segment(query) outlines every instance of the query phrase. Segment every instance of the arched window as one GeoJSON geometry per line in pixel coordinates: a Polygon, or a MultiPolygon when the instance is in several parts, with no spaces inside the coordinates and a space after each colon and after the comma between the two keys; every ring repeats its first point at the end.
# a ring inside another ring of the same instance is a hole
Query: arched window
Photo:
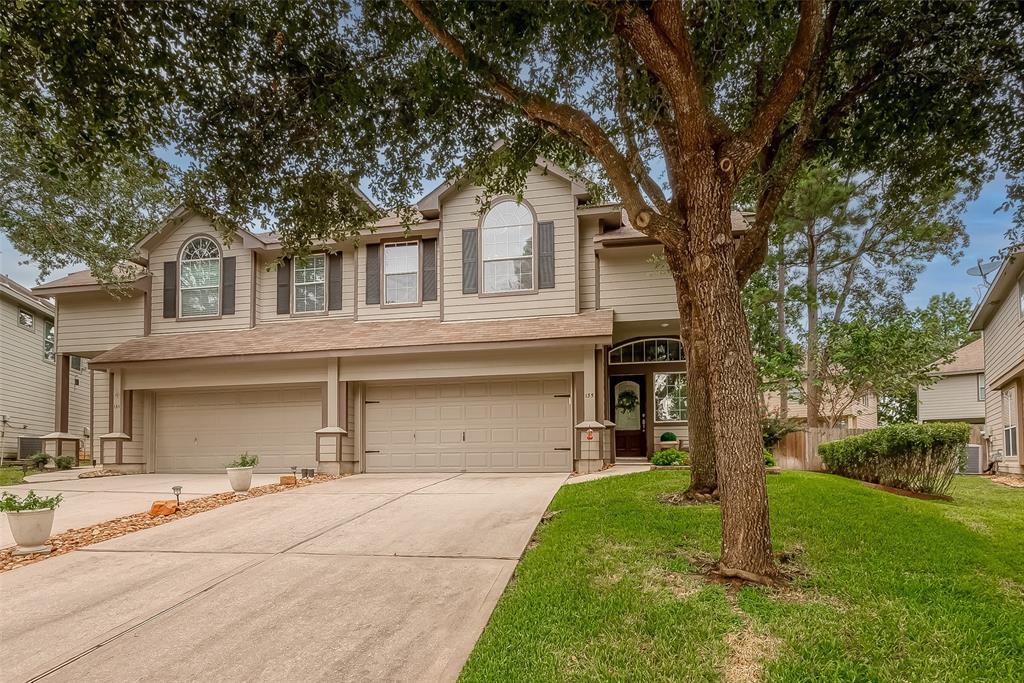
{"type": "Polygon", "coordinates": [[[622,343],[612,348],[609,357],[609,364],[614,365],[634,363],[648,363],[677,362],[685,360],[681,342],[678,338],[648,338],[622,343]]]}
{"type": "Polygon", "coordinates": [[[482,248],[483,293],[496,293],[529,290],[534,289],[534,231],[535,223],[532,211],[525,205],[511,201],[503,201],[492,207],[483,219],[481,232],[482,248]]]}
{"type": "Polygon", "coordinates": [[[179,264],[180,317],[214,316],[220,313],[221,253],[218,244],[211,238],[204,236],[197,236],[186,243],[182,249],[179,264]]]}

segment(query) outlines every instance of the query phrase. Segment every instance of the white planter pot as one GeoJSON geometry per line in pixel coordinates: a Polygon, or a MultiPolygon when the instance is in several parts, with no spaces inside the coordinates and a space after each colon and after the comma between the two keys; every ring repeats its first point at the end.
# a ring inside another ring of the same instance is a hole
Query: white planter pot
{"type": "Polygon", "coordinates": [[[51,547],[45,544],[51,533],[55,509],[47,509],[12,512],[7,512],[8,523],[13,537],[18,547],[15,552],[16,555],[24,555],[34,553],[50,553],[51,547]]]}
{"type": "Polygon", "coordinates": [[[226,472],[232,489],[237,493],[242,493],[246,492],[250,489],[251,485],[253,471],[254,467],[238,467],[236,468],[226,468],[226,472]]]}
{"type": "Polygon", "coordinates": [[[680,443],[677,439],[676,441],[658,441],[659,450],[663,450],[673,448],[678,448],[680,443]]]}

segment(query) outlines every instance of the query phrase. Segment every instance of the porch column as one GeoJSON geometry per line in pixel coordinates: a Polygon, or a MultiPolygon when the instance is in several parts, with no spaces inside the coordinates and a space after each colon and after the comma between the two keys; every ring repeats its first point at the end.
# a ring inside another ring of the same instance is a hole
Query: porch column
{"type": "Polygon", "coordinates": [[[53,460],[66,455],[73,457],[76,465],[78,460],[79,444],[79,437],[68,433],[69,421],[70,354],[57,354],[55,358],[55,378],[54,431],[42,437],[43,447],[44,452],[52,459],[48,466],[55,465],[53,460]]]}
{"type": "Polygon", "coordinates": [[[124,443],[132,438],[129,433],[130,423],[126,426],[126,420],[131,420],[131,392],[123,390],[124,384],[123,370],[112,370],[109,375],[108,389],[109,393],[108,400],[110,432],[100,435],[100,464],[119,466],[123,465],[123,453],[124,443]]]}
{"type": "Polygon", "coordinates": [[[327,360],[326,371],[327,378],[323,427],[315,432],[317,471],[327,474],[340,474],[345,470],[342,462],[342,444],[347,432],[341,421],[343,410],[347,411],[345,404],[345,396],[348,388],[340,380],[340,359],[332,358],[327,360]]]}
{"type": "Polygon", "coordinates": [[[583,350],[583,420],[575,426],[579,445],[578,456],[574,469],[577,473],[587,473],[601,470],[605,464],[604,455],[606,451],[603,444],[605,429],[604,424],[597,421],[597,365],[595,348],[589,347],[583,350]]]}

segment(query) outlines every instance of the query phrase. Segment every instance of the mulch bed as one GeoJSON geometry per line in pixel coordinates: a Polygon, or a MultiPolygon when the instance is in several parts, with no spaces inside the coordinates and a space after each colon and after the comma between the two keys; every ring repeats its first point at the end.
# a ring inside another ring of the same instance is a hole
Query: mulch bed
{"type": "Polygon", "coordinates": [[[998,484],[1012,488],[1024,488],[1024,475],[1006,474],[997,474],[990,477],[991,481],[998,484]]]}
{"type": "Polygon", "coordinates": [[[50,537],[48,543],[53,547],[49,554],[38,553],[22,556],[14,556],[14,546],[0,550],[0,572],[7,571],[66,553],[76,549],[122,536],[137,531],[161,525],[240,501],[342,478],[335,475],[317,475],[310,479],[298,479],[296,484],[271,484],[251,488],[245,496],[237,496],[232,492],[219,493],[186,501],[181,504],[176,514],[164,516],[150,516],[148,511],[118,518],[79,529],[70,529],[50,537]]]}
{"type": "Polygon", "coordinates": [[[127,473],[111,470],[100,469],[102,470],[91,470],[78,475],[78,479],[85,479],[115,476],[123,476],[127,473]]]}
{"type": "Polygon", "coordinates": [[[937,500],[950,501],[954,500],[952,496],[941,494],[931,494],[907,490],[869,482],[862,481],[861,483],[872,488],[881,490],[898,495],[924,500],[937,500]]]}

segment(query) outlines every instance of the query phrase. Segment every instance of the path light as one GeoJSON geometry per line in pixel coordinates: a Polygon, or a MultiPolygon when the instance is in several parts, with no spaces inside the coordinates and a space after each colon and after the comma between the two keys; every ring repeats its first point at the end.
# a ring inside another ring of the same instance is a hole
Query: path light
{"type": "Polygon", "coordinates": [[[177,504],[180,508],[180,495],[182,490],[182,486],[178,485],[172,487],[172,491],[176,498],[177,504]]]}
{"type": "Polygon", "coordinates": [[[291,466],[292,475],[293,477],[297,477],[297,470],[298,470],[297,466],[291,466]]]}

